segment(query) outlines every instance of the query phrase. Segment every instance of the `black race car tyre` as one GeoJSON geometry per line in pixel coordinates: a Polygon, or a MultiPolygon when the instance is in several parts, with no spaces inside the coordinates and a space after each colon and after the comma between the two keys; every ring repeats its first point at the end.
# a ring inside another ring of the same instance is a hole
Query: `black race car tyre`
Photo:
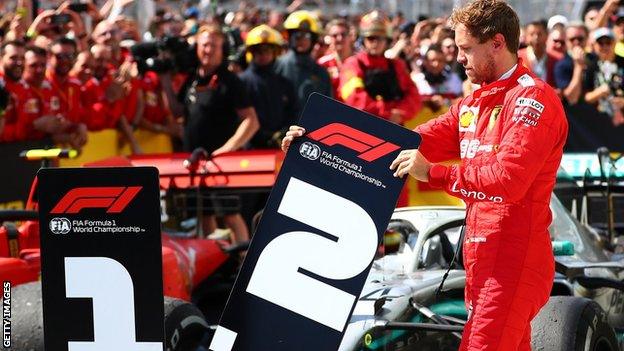
{"type": "Polygon", "coordinates": [[[209,330],[209,326],[200,310],[194,305],[182,300],[168,297],[165,297],[164,305],[165,319],[166,351],[196,351],[205,333],[209,330]]]}
{"type": "Polygon", "coordinates": [[[597,303],[585,298],[565,296],[553,296],[542,309],[531,323],[532,331],[532,349],[543,351],[615,351],[619,350],[614,330],[607,322],[607,315],[597,303]]]}
{"type": "Polygon", "coordinates": [[[16,286],[12,288],[11,299],[11,348],[8,350],[23,351],[44,351],[43,326],[43,318],[41,292],[41,282],[32,282],[25,284],[16,286]]]}
{"type": "MultiPolygon", "coordinates": [[[[9,350],[20,351],[44,351],[43,326],[43,316],[40,281],[26,284],[19,285],[12,288],[11,300],[11,338],[12,344],[9,350]]],[[[165,297],[164,304],[164,319],[167,351],[195,351],[209,327],[205,320],[203,315],[194,305],[179,299],[165,297]]]]}

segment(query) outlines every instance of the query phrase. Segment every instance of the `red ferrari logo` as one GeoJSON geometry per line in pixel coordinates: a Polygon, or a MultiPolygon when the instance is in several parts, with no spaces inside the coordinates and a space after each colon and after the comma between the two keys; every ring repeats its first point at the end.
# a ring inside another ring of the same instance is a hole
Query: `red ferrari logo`
{"type": "Polygon", "coordinates": [[[130,202],[142,188],[141,186],[133,186],[129,187],[89,187],[75,188],[69,191],[56,205],[50,213],[59,214],[65,213],[70,214],[75,214],[86,208],[106,208],[108,213],[119,213],[123,211],[130,202]]]}
{"type": "Polygon", "coordinates": [[[392,152],[400,148],[399,146],[383,140],[369,134],[340,123],[332,123],[312,132],[307,136],[329,146],[337,145],[338,144],[361,153],[357,156],[364,160],[371,162],[392,152]]]}

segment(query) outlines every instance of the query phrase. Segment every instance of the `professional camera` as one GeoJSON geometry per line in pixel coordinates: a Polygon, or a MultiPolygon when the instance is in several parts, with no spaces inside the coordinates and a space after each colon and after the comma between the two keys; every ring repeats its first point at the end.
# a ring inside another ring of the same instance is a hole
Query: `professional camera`
{"type": "Polygon", "coordinates": [[[134,44],[130,49],[131,53],[138,65],[139,72],[142,74],[146,71],[153,71],[157,73],[176,72],[188,73],[194,71],[197,65],[197,60],[194,47],[188,44],[184,38],[171,36],[165,37],[158,41],[134,44]]]}

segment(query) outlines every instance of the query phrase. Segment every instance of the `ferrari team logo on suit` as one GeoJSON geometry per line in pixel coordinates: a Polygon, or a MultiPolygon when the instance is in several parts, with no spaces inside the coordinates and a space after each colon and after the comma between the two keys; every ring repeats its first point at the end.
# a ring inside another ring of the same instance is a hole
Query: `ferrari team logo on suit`
{"type": "Polygon", "coordinates": [[[490,115],[490,118],[488,124],[488,131],[492,130],[495,124],[502,109],[502,105],[499,105],[495,106],[490,115]]]}

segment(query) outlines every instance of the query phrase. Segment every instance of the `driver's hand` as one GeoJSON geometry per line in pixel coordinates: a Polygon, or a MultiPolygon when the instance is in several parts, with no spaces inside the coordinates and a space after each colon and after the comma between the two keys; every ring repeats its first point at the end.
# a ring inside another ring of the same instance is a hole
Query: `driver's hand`
{"type": "Polygon", "coordinates": [[[294,126],[290,126],[288,131],[286,132],[286,136],[282,139],[281,146],[282,151],[285,152],[287,151],[290,145],[295,138],[300,137],[305,133],[305,129],[299,126],[293,125],[294,126]]]}
{"type": "Polygon", "coordinates": [[[420,152],[418,149],[410,149],[401,151],[394,161],[391,163],[390,169],[395,171],[393,175],[396,177],[402,177],[407,174],[411,175],[416,179],[423,182],[429,182],[429,171],[433,164],[427,160],[420,152]]]}

